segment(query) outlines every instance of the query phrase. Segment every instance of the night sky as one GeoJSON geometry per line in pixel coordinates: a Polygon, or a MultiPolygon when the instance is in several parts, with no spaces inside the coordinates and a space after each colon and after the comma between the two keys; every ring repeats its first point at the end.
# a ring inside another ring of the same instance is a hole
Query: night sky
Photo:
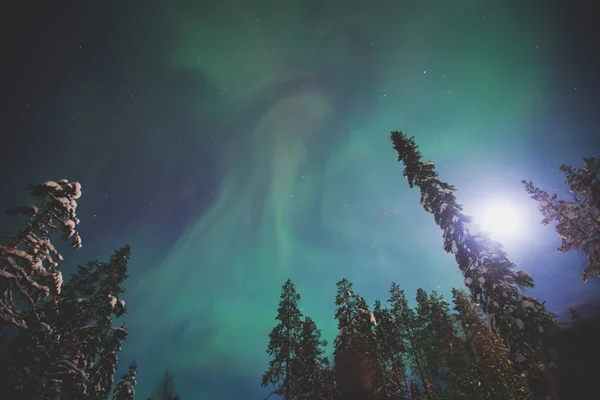
{"type": "MultiPolygon", "coordinates": [[[[313,317],[329,343],[337,333],[334,312],[335,282],[346,276],[369,302],[386,299],[390,283],[395,280],[413,298],[417,288],[435,289],[449,299],[451,288],[464,285],[453,257],[443,253],[441,231],[419,204],[419,192],[409,189],[389,139],[389,131],[400,130],[415,136],[425,159],[435,162],[442,178],[457,187],[457,200],[475,217],[490,202],[503,201],[525,211],[521,232],[501,238],[511,260],[534,277],[538,286],[529,292],[547,302],[548,310],[561,314],[568,306],[591,300],[600,287],[599,282],[581,282],[583,255],[555,253],[560,241],[551,228],[542,227],[535,203],[524,194],[519,180],[528,179],[563,196],[567,191],[558,168],[563,163],[581,166],[581,157],[599,155],[600,107],[599,52],[592,38],[599,14],[584,2],[524,1],[320,1],[232,0],[210,1],[20,1],[2,16],[1,158],[0,207],[30,202],[23,189],[26,184],[65,178],[81,182],[84,191],[78,207],[83,248],[75,254],[65,249],[64,272],[93,259],[105,260],[117,248],[130,242],[133,251],[127,288],[129,338],[122,347],[120,370],[135,359],[139,364],[137,398],[147,399],[164,369],[172,370],[181,399],[257,399],[269,392],[260,387],[260,377],[267,366],[268,332],[273,328],[281,286],[288,277],[297,285],[304,314],[313,317]]],[[[2,230],[15,230],[20,222],[2,216],[2,230]]]]}

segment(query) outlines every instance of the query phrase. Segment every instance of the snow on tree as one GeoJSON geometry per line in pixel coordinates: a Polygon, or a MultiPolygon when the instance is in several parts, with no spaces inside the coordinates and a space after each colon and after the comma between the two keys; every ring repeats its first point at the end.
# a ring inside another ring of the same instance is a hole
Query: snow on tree
{"type": "Polygon", "coordinates": [[[600,277],[600,159],[593,158],[584,158],[584,167],[577,169],[563,164],[560,169],[565,175],[567,184],[570,189],[572,201],[558,200],[556,194],[550,194],[546,191],[537,187],[530,181],[522,181],[526,192],[533,200],[537,201],[539,210],[543,217],[542,223],[545,227],[552,222],[557,221],[555,231],[563,239],[558,251],[565,252],[572,250],[583,251],[587,258],[587,263],[584,269],[582,277],[585,282],[588,277],[600,277]]]}
{"type": "Polygon", "coordinates": [[[450,311],[449,304],[433,290],[429,296],[424,290],[419,288],[416,296],[417,306],[416,311],[419,324],[417,339],[418,346],[422,352],[426,374],[431,384],[431,390],[437,396],[444,391],[447,381],[449,369],[459,370],[461,368],[460,361],[460,355],[457,351],[459,347],[457,333],[450,311]]]}
{"type": "Polygon", "coordinates": [[[404,398],[409,389],[409,378],[405,360],[406,347],[401,335],[400,336],[399,327],[394,322],[392,314],[388,308],[383,308],[380,301],[376,301],[373,312],[375,320],[378,322],[375,328],[375,333],[379,363],[379,367],[383,372],[387,394],[393,398],[404,398]]]}
{"type": "Polygon", "coordinates": [[[309,317],[305,317],[302,326],[297,353],[291,361],[291,368],[293,375],[297,377],[296,384],[292,389],[290,394],[292,398],[311,400],[321,400],[326,397],[329,391],[329,383],[325,372],[329,370],[329,361],[325,355],[324,349],[327,345],[326,341],[321,339],[321,332],[317,327],[316,323],[309,317]]]}
{"type": "Polygon", "coordinates": [[[405,353],[408,357],[408,365],[420,382],[419,387],[423,389],[423,394],[428,398],[436,399],[437,395],[431,379],[427,371],[424,353],[424,349],[420,347],[420,343],[419,332],[422,328],[422,320],[418,318],[414,310],[409,307],[407,299],[404,292],[397,284],[393,282],[389,292],[391,297],[387,300],[390,305],[390,312],[397,329],[396,334],[398,338],[404,345],[405,353]]]}
{"type": "Polygon", "coordinates": [[[274,389],[269,396],[274,394],[280,396],[285,400],[291,399],[292,393],[294,388],[297,384],[298,377],[293,374],[292,365],[292,360],[297,354],[302,328],[302,314],[297,306],[301,296],[296,291],[292,282],[288,279],[284,284],[282,288],[276,319],[279,323],[272,330],[269,335],[269,344],[267,350],[267,354],[272,357],[268,368],[263,375],[261,385],[264,386],[272,385],[274,389]]]}
{"type": "Polygon", "coordinates": [[[470,398],[497,400],[519,400],[529,398],[530,393],[525,377],[514,369],[509,357],[508,349],[499,335],[491,331],[489,327],[481,317],[478,307],[470,302],[465,292],[453,289],[454,308],[458,313],[456,317],[461,327],[465,337],[463,347],[464,377],[454,373],[450,382],[450,386],[456,398],[472,399],[470,398]]]}
{"type": "Polygon", "coordinates": [[[343,399],[347,396],[363,396],[374,395],[383,385],[381,372],[378,367],[379,363],[377,356],[377,344],[374,331],[374,319],[365,300],[360,296],[354,293],[352,283],[345,278],[337,283],[336,308],[335,316],[338,321],[338,334],[334,342],[335,379],[337,388],[343,399]]]}
{"type": "Polygon", "coordinates": [[[68,393],[70,399],[106,399],[111,391],[114,380],[115,366],[118,360],[117,354],[120,350],[122,341],[126,339],[127,333],[125,326],[113,327],[113,319],[122,316],[126,311],[122,302],[112,302],[111,297],[117,298],[125,292],[123,282],[127,276],[127,265],[130,255],[130,246],[124,246],[112,255],[109,262],[92,262],[80,267],[63,287],[62,292],[40,306],[35,315],[42,323],[36,325],[32,311],[27,314],[29,329],[20,329],[19,336],[10,343],[6,363],[8,367],[1,370],[0,379],[10,398],[53,399],[61,393],[68,393]]]}
{"type": "Polygon", "coordinates": [[[137,369],[137,365],[134,361],[129,367],[127,371],[125,372],[117,383],[113,392],[112,400],[134,400],[135,392],[135,387],[137,383],[136,379],[137,369]]]}
{"type": "Polygon", "coordinates": [[[501,335],[510,351],[512,360],[532,379],[548,379],[550,362],[545,342],[545,334],[556,328],[552,314],[546,311],[544,305],[536,299],[523,294],[523,290],[534,286],[533,279],[525,272],[516,270],[499,244],[477,230],[470,217],[464,214],[454,195],[455,188],[447,183],[439,180],[433,163],[421,161],[422,156],[413,138],[409,138],[401,132],[396,131],[391,133],[391,139],[394,147],[398,154],[398,161],[404,163],[404,176],[408,181],[410,188],[418,187],[421,193],[421,204],[426,211],[433,214],[435,222],[443,230],[444,250],[454,255],[469,291],[474,300],[481,305],[493,330],[501,335]]]}
{"type": "Polygon", "coordinates": [[[118,353],[120,352],[122,341],[126,340],[127,336],[127,332],[125,324],[120,327],[113,327],[103,334],[100,350],[89,368],[89,383],[90,387],[89,391],[93,392],[93,398],[100,399],[106,399],[111,391],[113,386],[116,367],[118,360],[118,353]]]}
{"type": "MultiPolygon", "coordinates": [[[[0,319],[12,326],[20,328],[27,328],[23,315],[26,310],[35,310],[39,302],[51,294],[60,294],[62,283],[62,276],[58,268],[59,263],[63,258],[53,245],[50,236],[53,231],[60,231],[64,240],[71,239],[73,249],[78,250],[81,246],[81,240],[76,230],[79,220],[76,216],[77,201],[81,195],[81,185],[77,182],[69,182],[64,178],[57,182],[51,181],[27,187],[29,193],[38,200],[38,205],[21,206],[7,210],[10,215],[26,215],[28,219],[23,229],[0,245],[0,319]]],[[[34,319],[39,323],[39,318],[34,319]]]]}
{"type": "Polygon", "coordinates": [[[112,389],[116,364],[118,360],[117,354],[120,350],[122,341],[126,339],[127,331],[125,326],[117,327],[113,326],[113,320],[122,316],[127,312],[123,302],[116,301],[125,291],[124,282],[128,277],[127,272],[128,264],[131,254],[131,247],[127,245],[113,252],[108,262],[91,262],[84,266],[80,266],[77,271],[65,285],[63,295],[59,297],[59,303],[62,308],[63,318],[59,326],[64,337],[74,337],[77,342],[85,360],[81,363],[84,367],[89,376],[89,386],[88,391],[98,398],[106,398],[112,389]]]}

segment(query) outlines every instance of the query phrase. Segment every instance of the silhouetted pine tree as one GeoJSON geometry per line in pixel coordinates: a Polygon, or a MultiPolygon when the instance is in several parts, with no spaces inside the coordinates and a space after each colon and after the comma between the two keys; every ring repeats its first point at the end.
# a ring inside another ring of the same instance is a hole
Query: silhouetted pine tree
{"type": "Polygon", "coordinates": [[[137,369],[137,365],[134,361],[129,367],[127,371],[125,372],[117,383],[113,392],[112,400],[134,400],[135,392],[135,387],[137,383],[136,379],[137,369]]]}
{"type": "Polygon", "coordinates": [[[302,314],[298,307],[298,303],[300,296],[296,291],[292,282],[288,279],[283,285],[276,320],[280,322],[274,327],[269,336],[270,339],[267,352],[272,358],[269,363],[269,367],[262,377],[262,386],[272,385],[276,388],[269,396],[273,394],[281,396],[285,400],[291,399],[294,387],[296,386],[298,378],[291,373],[292,359],[296,356],[301,334],[302,324],[302,314]]]}
{"type": "Polygon", "coordinates": [[[421,321],[417,317],[415,311],[409,307],[404,291],[400,289],[396,283],[392,283],[390,294],[389,302],[393,318],[398,330],[398,335],[405,344],[406,352],[409,357],[409,365],[414,374],[421,384],[423,395],[429,399],[436,399],[437,397],[431,381],[428,375],[424,357],[423,350],[420,346],[420,340],[418,336],[421,326],[421,321]]]}
{"type": "Polygon", "coordinates": [[[291,390],[290,394],[292,398],[311,400],[319,400],[326,399],[330,391],[329,383],[327,379],[326,371],[329,371],[329,361],[325,355],[324,347],[327,346],[327,342],[321,339],[321,332],[317,327],[315,323],[310,317],[306,317],[302,323],[302,329],[299,340],[298,350],[291,362],[292,370],[293,375],[297,377],[296,384],[291,390]]]}
{"type": "Polygon", "coordinates": [[[0,318],[10,326],[21,328],[27,328],[23,314],[25,310],[31,311],[34,323],[45,324],[36,314],[37,305],[49,295],[60,293],[62,284],[62,276],[57,266],[63,258],[50,241],[52,231],[58,230],[64,239],[72,238],[72,248],[78,250],[81,246],[81,240],[75,229],[79,222],[76,216],[77,200],[81,195],[81,185],[77,182],[68,182],[65,178],[55,182],[51,181],[27,187],[30,194],[37,199],[37,205],[22,206],[11,209],[7,213],[25,215],[29,217],[24,228],[13,237],[0,244],[0,318]]]}
{"type": "Polygon", "coordinates": [[[392,398],[403,399],[409,390],[409,377],[408,377],[404,359],[405,345],[399,332],[398,327],[394,322],[393,318],[389,309],[382,307],[380,301],[376,301],[373,312],[377,324],[375,328],[375,335],[377,343],[377,349],[380,367],[384,375],[386,391],[392,398]]]}
{"type": "Polygon", "coordinates": [[[169,370],[165,370],[162,376],[161,380],[157,386],[155,391],[155,395],[149,400],[180,400],[180,395],[175,394],[174,383],[174,376],[169,370]]]}
{"type": "Polygon", "coordinates": [[[61,293],[63,280],[57,265],[63,258],[51,243],[51,233],[57,229],[65,240],[71,238],[73,250],[81,248],[81,240],[75,229],[79,222],[76,216],[77,200],[81,195],[81,185],[77,182],[68,182],[65,178],[55,182],[51,181],[27,187],[30,194],[37,199],[37,204],[13,208],[8,213],[29,216],[24,228],[13,237],[8,237],[0,246],[0,320],[3,332],[10,327],[17,328],[18,337],[7,343],[0,360],[0,393],[10,399],[57,399],[60,395],[60,382],[55,378],[76,374],[80,376],[79,384],[84,385],[83,376],[71,366],[73,354],[58,351],[60,336],[51,325],[51,320],[57,313],[57,302],[53,298],[61,293]]]}
{"type": "Polygon", "coordinates": [[[127,334],[125,327],[113,327],[113,319],[122,316],[126,311],[124,303],[119,297],[125,290],[122,284],[127,277],[127,265],[130,255],[129,245],[114,252],[109,262],[92,262],[80,268],[63,287],[62,293],[39,307],[35,317],[47,322],[41,329],[35,329],[28,319],[29,330],[21,329],[18,336],[10,344],[6,361],[7,373],[10,383],[5,386],[13,398],[42,399],[105,400],[112,389],[116,364],[121,345],[127,334]]]}
{"type": "Polygon", "coordinates": [[[416,311],[421,323],[418,339],[419,346],[423,353],[424,365],[432,387],[438,397],[446,390],[448,369],[460,369],[460,355],[458,351],[458,337],[450,312],[449,304],[434,291],[428,296],[426,292],[419,288],[416,296],[417,304],[416,311]]]}
{"type": "Polygon", "coordinates": [[[583,272],[582,278],[585,282],[589,276],[600,277],[600,159],[593,158],[584,158],[584,167],[577,169],[563,164],[560,169],[565,175],[567,184],[570,189],[572,201],[557,200],[557,194],[551,194],[533,185],[531,181],[522,181],[526,192],[534,200],[538,202],[539,210],[543,217],[542,224],[546,226],[553,221],[558,221],[554,231],[562,238],[562,243],[557,251],[566,252],[570,250],[583,251],[588,260],[583,272]]]}
{"type": "Polygon", "coordinates": [[[377,384],[382,383],[377,374],[376,366],[378,365],[377,354],[377,346],[374,335],[373,328],[375,321],[364,299],[353,292],[352,283],[345,278],[337,283],[337,293],[335,303],[337,307],[335,316],[338,321],[338,334],[334,342],[334,364],[336,386],[342,399],[351,398],[374,398],[375,394],[380,388],[377,384]]]}
{"type": "Polygon", "coordinates": [[[120,350],[122,341],[126,339],[127,333],[125,326],[117,327],[113,326],[113,319],[118,318],[126,313],[125,303],[120,297],[125,291],[124,282],[127,278],[127,268],[131,253],[131,246],[127,245],[113,252],[108,263],[95,261],[79,267],[77,271],[65,285],[64,291],[58,302],[62,307],[61,318],[57,323],[57,327],[65,338],[69,338],[76,342],[83,356],[80,368],[84,369],[89,375],[89,382],[88,395],[92,399],[105,399],[112,389],[116,363],[118,359],[117,354],[120,350]]]}
{"type": "MultiPolygon", "coordinates": [[[[335,386],[334,371],[330,365],[326,368],[321,368],[321,378],[325,385],[324,387],[324,391],[322,399],[325,400],[330,400],[334,399],[337,395],[337,391],[335,386]]],[[[329,358],[328,361],[329,364],[329,358]]]]}
{"type": "Polygon", "coordinates": [[[417,186],[421,193],[421,203],[425,210],[433,214],[435,221],[443,231],[444,249],[448,252],[454,254],[459,267],[465,279],[465,283],[476,302],[480,303],[493,330],[501,335],[508,347],[512,358],[522,370],[526,372],[533,383],[542,379],[544,385],[536,385],[536,397],[543,398],[556,395],[552,393],[547,367],[552,366],[544,339],[548,332],[557,329],[553,317],[537,299],[523,294],[522,290],[535,286],[532,279],[526,272],[515,270],[499,244],[480,232],[470,218],[464,214],[454,195],[455,187],[439,180],[433,163],[421,161],[421,155],[413,138],[409,138],[401,132],[391,132],[391,137],[394,147],[398,154],[398,161],[404,163],[404,175],[411,188],[417,186]]]}
{"type": "Polygon", "coordinates": [[[483,320],[476,306],[471,305],[465,292],[453,289],[454,303],[454,309],[458,312],[457,317],[465,336],[465,351],[463,360],[465,365],[464,376],[454,376],[462,379],[451,382],[451,388],[456,399],[522,400],[531,397],[524,374],[519,374],[513,367],[509,357],[508,349],[499,335],[491,331],[489,326],[483,320]]]}
{"type": "MultiPolygon", "coordinates": [[[[39,305],[33,317],[34,312],[30,311],[22,314],[23,320],[28,329],[20,328],[18,332],[18,336],[7,343],[7,350],[2,360],[0,368],[0,393],[12,400],[60,400],[63,387],[77,386],[78,391],[84,391],[87,382],[85,375],[74,368],[72,360],[78,356],[70,352],[63,352],[60,348],[60,335],[56,332],[46,323],[35,323],[39,320],[46,321],[53,317],[56,313],[56,303],[53,299],[43,307],[39,305]]],[[[73,399],[78,400],[82,398],[76,395],[73,399]]]]}

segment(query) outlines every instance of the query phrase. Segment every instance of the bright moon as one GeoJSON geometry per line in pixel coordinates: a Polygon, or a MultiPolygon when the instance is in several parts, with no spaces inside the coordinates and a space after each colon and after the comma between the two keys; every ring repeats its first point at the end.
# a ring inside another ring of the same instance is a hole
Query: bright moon
{"type": "Polygon", "coordinates": [[[512,236],[519,236],[524,226],[523,222],[524,218],[523,212],[513,205],[506,203],[498,203],[496,204],[486,204],[481,210],[478,223],[483,230],[487,231],[498,239],[504,238],[508,238],[512,236]]]}

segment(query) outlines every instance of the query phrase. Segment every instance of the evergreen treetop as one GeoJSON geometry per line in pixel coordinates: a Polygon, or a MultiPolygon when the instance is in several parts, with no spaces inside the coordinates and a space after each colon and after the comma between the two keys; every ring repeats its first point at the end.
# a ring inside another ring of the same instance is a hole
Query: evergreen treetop
{"type": "Polygon", "coordinates": [[[552,314],[546,311],[545,306],[535,298],[523,294],[523,290],[534,286],[533,279],[523,271],[516,270],[499,244],[481,232],[463,212],[463,208],[458,204],[454,195],[455,188],[439,179],[433,163],[422,161],[422,157],[413,137],[409,138],[402,132],[396,131],[391,133],[391,139],[394,147],[398,154],[398,161],[404,163],[404,176],[408,181],[410,187],[418,187],[421,193],[421,204],[426,211],[433,214],[435,222],[443,230],[444,248],[446,252],[454,254],[465,283],[475,301],[481,305],[488,318],[490,326],[503,337],[511,353],[511,357],[527,374],[536,379],[547,373],[550,362],[544,341],[546,334],[556,328],[552,314]]]}
{"type": "Polygon", "coordinates": [[[137,365],[134,361],[128,368],[128,369],[122,376],[117,383],[113,392],[112,400],[134,400],[135,392],[135,387],[137,383],[136,379],[137,371],[137,365]]]}
{"type": "Polygon", "coordinates": [[[79,220],[76,216],[77,201],[81,195],[81,185],[77,182],[68,182],[65,178],[56,182],[49,181],[42,184],[30,185],[27,190],[37,200],[37,204],[12,208],[7,213],[15,215],[26,215],[28,219],[23,229],[0,245],[0,319],[10,326],[21,328],[28,327],[22,314],[26,311],[32,311],[35,323],[42,323],[35,312],[41,301],[51,294],[59,294],[62,288],[63,279],[58,267],[63,258],[51,242],[51,233],[58,230],[64,239],[72,239],[72,248],[77,251],[81,246],[81,240],[76,230],[79,220]]]}
{"type": "Polygon", "coordinates": [[[541,223],[546,226],[556,220],[555,232],[563,239],[558,251],[565,252],[572,250],[582,251],[588,259],[581,278],[586,281],[588,277],[600,277],[600,158],[584,158],[584,167],[577,169],[563,164],[560,169],[564,174],[572,197],[572,201],[558,200],[556,194],[550,194],[546,191],[533,185],[531,181],[522,181],[527,194],[538,203],[539,210],[543,218],[541,223]]]}
{"type": "Polygon", "coordinates": [[[294,388],[297,384],[297,377],[292,372],[292,361],[297,354],[299,345],[302,328],[302,314],[298,307],[298,303],[300,296],[296,291],[292,282],[288,279],[284,284],[282,288],[276,319],[279,323],[273,328],[269,335],[269,344],[266,353],[272,357],[269,363],[269,367],[263,375],[261,386],[273,385],[274,389],[271,394],[279,395],[285,400],[291,399],[294,388]]]}

